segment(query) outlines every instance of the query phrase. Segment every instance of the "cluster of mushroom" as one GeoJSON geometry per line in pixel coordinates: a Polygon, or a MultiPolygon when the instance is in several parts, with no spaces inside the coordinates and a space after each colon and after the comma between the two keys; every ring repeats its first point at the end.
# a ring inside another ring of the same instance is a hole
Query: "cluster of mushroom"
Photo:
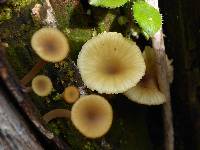
{"type": "MultiPolygon", "coordinates": [[[[80,94],[79,89],[74,86],[69,86],[64,89],[62,96],[64,100],[68,103],[73,104],[71,111],[66,109],[55,109],[47,113],[43,116],[43,120],[47,123],[53,119],[61,117],[67,118],[71,118],[74,125],[83,135],[89,138],[97,138],[103,136],[109,129],[111,127],[113,115],[112,108],[106,99],[102,97],[97,95],[93,95],[83,96],[79,98],[80,94]]],[[[31,42],[32,47],[36,53],[42,60],[42,61],[36,64],[33,68],[21,81],[24,86],[32,80],[32,90],[39,96],[48,96],[51,92],[53,88],[53,85],[51,80],[48,76],[44,75],[36,75],[40,70],[48,61],[53,63],[61,61],[66,58],[69,52],[69,46],[68,41],[64,35],[58,29],[52,28],[42,28],[33,35],[31,42]]]]}
{"type": "MultiPolygon", "coordinates": [[[[123,37],[122,34],[114,32],[104,32],[92,38],[83,45],[78,57],[77,63],[82,79],[85,84],[89,89],[98,91],[98,93],[114,94],[123,93],[131,100],[141,104],[152,105],[158,105],[165,102],[165,96],[160,91],[158,86],[156,74],[155,54],[151,47],[146,47],[143,54],[135,42],[129,40],[123,37]]],[[[79,97],[80,93],[78,88],[74,86],[70,86],[64,89],[62,96],[67,103],[73,104],[72,110],[58,109],[53,110],[44,115],[43,118],[46,123],[55,118],[60,117],[71,118],[74,125],[82,134],[89,138],[97,138],[103,136],[111,127],[113,116],[112,107],[105,98],[97,95],[91,95],[79,97]]],[[[35,66],[29,74],[22,79],[22,83],[28,83],[39,71],[46,62],[53,62],[53,63],[61,61],[66,58],[69,52],[69,46],[68,41],[64,35],[58,30],[54,28],[42,28],[33,35],[31,43],[33,48],[43,61],[35,66]]],[[[50,79],[44,75],[37,75],[32,81],[32,88],[35,93],[40,96],[46,96],[50,94],[53,88],[53,85],[50,79]]],[[[170,82],[174,79],[172,77],[173,69],[170,62],[166,55],[166,59],[168,63],[168,76],[170,82]]]]}
{"type": "Polygon", "coordinates": [[[75,127],[85,136],[92,139],[101,137],[102,136],[107,133],[111,126],[112,125],[113,115],[112,107],[104,97],[96,95],[86,95],[88,96],[83,96],[78,99],[72,107],[72,110],[70,111],[66,109],[55,109],[47,113],[43,116],[43,120],[47,123],[52,120],[56,118],[67,118],[67,119],[71,118],[71,120],[75,127]]]}
{"type": "MultiPolygon", "coordinates": [[[[35,52],[42,60],[37,63],[32,69],[31,71],[24,76],[21,80],[21,84],[24,86],[32,80],[36,75],[44,66],[47,62],[51,62],[54,63],[62,61],[62,60],[68,56],[69,50],[69,44],[64,34],[57,29],[55,28],[50,28],[46,27],[48,28],[43,28],[34,33],[32,37],[31,43],[32,47],[35,52]]],[[[32,84],[32,88],[37,95],[41,96],[46,96],[51,92],[52,88],[52,84],[50,80],[47,76],[38,76],[33,80],[32,84]]]]}
{"type": "MultiPolygon", "coordinates": [[[[142,55],[140,50],[136,43],[125,38],[119,33],[113,32],[105,32],[100,34],[88,41],[84,44],[80,53],[79,54],[77,62],[80,73],[84,82],[89,89],[98,91],[99,93],[114,94],[123,93],[131,100],[141,104],[152,105],[157,105],[161,104],[165,102],[165,97],[160,91],[157,83],[155,57],[154,51],[150,47],[146,47],[142,55]]],[[[171,62],[168,61],[169,69],[169,77],[172,77],[173,68],[170,65],[171,62]]]]}

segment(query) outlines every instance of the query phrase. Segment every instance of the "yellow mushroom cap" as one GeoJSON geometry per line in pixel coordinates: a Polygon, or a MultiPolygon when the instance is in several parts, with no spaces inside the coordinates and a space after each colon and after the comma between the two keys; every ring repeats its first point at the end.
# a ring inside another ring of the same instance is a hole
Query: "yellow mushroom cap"
{"type": "Polygon", "coordinates": [[[85,136],[89,138],[97,138],[102,136],[107,133],[111,126],[113,118],[113,114],[111,105],[107,102],[107,100],[100,96],[96,95],[90,95],[88,96],[84,96],[82,97],[73,105],[71,113],[71,118],[73,123],[78,130],[85,136]]]}
{"type": "Polygon", "coordinates": [[[143,53],[144,58],[146,65],[146,72],[142,79],[135,87],[133,87],[124,93],[129,99],[133,101],[141,104],[150,105],[156,105],[163,104],[166,100],[164,94],[160,92],[158,87],[156,75],[156,69],[155,54],[152,48],[148,47],[146,47],[143,53]]]}
{"type": "Polygon", "coordinates": [[[143,57],[141,52],[138,46],[133,42],[124,38],[121,33],[111,32],[105,32],[100,34],[88,41],[84,44],[80,53],[79,54],[77,62],[80,72],[82,79],[88,88],[98,91],[100,93],[105,93],[109,94],[114,93],[122,93],[129,89],[137,84],[144,74],[145,72],[145,65],[143,57]]]}
{"type": "Polygon", "coordinates": [[[31,42],[32,47],[36,53],[38,55],[44,60],[50,62],[57,62],[61,61],[65,58],[66,58],[69,52],[69,46],[68,41],[63,33],[58,30],[59,29],[53,28],[43,28],[37,31],[36,31],[32,37],[31,42]]]}
{"type": "Polygon", "coordinates": [[[163,104],[166,100],[164,94],[161,93],[158,88],[157,84],[155,80],[149,77],[146,78],[148,79],[144,79],[144,78],[134,87],[130,89],[124,93],[129,99],[140,104],[151,105],[158,105],[163,104]]]}
{"type": "Polygon", "coordinates": [[[74,103],[77,99],[78,101],[78,99],[80,95],[80,93],[77,87],[71,86],[70,86],[66,88],[65,89],[63,93],[63,96],[64,100],[68,103],[74,103]]]}
{"type": "Polygon", "coordinates": [[[40,96],[46,96],[50,94],[53,88],[52,82],[51,82],[50,78],[44,75],[39,75],[35,77],[32,81],[32,88],[35,93],[40,96]]]}

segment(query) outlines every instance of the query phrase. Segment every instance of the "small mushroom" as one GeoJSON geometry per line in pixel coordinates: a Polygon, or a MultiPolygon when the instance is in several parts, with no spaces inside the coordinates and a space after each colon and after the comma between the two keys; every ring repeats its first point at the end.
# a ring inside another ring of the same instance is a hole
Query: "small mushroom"
{"type": "Polygon", "coordinates": [[[69,103],[73,103],[77,101],[80,95],[79,89],[77,87],[73,86],[68,86],[70,87],[65,88],[63,93],[63,97],[66,102],[69,103]]]}
{"type": "Polygon", "coordinates": [[[69,119],[71,116],[71,112],[69,110],[65,109],[55,109],[50,111],[44,115],[42,116],[44,117],[42,117],[44,121],[46,124],[50,121],[57,118],[65,118],[69,119]]]}
{"type": "Polygon", "coordinates": [[[42,60],[39,61],[20,81],[23,86],[24,86],[33,79],[38,72],[44,67],[47,62],[57,62],[61,61],[65,58],[66,58],[69,52],[69,46],[67,38],[64,35],[64,34],[57,29],[56,28],[52,28],[48,27],[50,28],[43,28],[35,32],[33,36],[32,35],[31,43],[32,47],[36,53],[42,60]]]}
{"type": "Polygon", "coordinates": [[[113,114],[111,105],[107,102],[107,100],[100,96],[96,95],[91,95],[87,96],[84,96],[82,97],[73,105],[71,113],[71,118],[74,125],[83,135],[89,138],[97,138],[102,136],[107,133],[111,126],[113,118],[113,114]]]}
{"type": "Polygon", "coordinates": [[[124,93],[129,99],[133,101],[141,104],[152,105],[158,105],[164,103],[166,100],[164,94],[160,92],[157,81],[156,73],[156,69],[155,54],[152,48],[148,47],[146,47],[143,53],[144,58],[146,65],[146,72],[142,79],[136,86],[130,89],[124,93]]]}
{"type": "Polygon", "coordinates": [[[79,54],[77,62],[80,72],[82,79],[88,88],[98,91],[100,93],[105,93],[109,94],[116,93],[122,93],[126,91],[137,84],[145,73],[145,64],[140,50],[136,43],[124,38],[121,33],[111,32],[105,32],[100,34],[88,41],[83,45],[82,49],[79,54]]]}
{"type": "Polygon", "coordinates": [[[53,28],[43,28],[34,33],[33,37],[32,35],[31,43],[32,47],[38,56],[39,56],[44,60],[48,62],[59,62],[66,58],[69,52],[69,46],[68,41],[63,33],[58,30],[59,29],[53,28]]]}
{"type": "Polygon", "coordinates": [[[44,75],[37,75],[32,81],[32,90],[39,96],[46,96],[50,94],[53,88],[52,82],[51,82],[50,78],[44,75]]]}

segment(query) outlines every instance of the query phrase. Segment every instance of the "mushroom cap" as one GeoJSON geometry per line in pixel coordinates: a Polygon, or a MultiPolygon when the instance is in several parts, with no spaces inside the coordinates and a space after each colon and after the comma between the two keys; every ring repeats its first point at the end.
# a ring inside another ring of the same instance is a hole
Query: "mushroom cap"
{"type": "Polygon", "coordinates": [[[71,118],[73,123],[78,130],[85,136],[89,138],[97,138],[102,136],[107,133],[111,126],[113,118],[113,114],[111,105],[107,102],[107,100],[100,96],[96,95],[87,95],[89,96],[84,96],[82,97],[73,105],[71,113],[71,118]]]}
{"type": "Polygon", "coordinates": [[[121,33],[111,32],[105,32],[100,34],[88,41],[83,45],[82,49],[79,54],[77,62],[80,72],[82,79],[88,88],[98,91],[100,93],[105,93],[109,94],[116,93],[122,93],[126,91],[137,84],[144,74],[145,72],[145,63],[140,50],[136,43],[124,38],[121,33]]]}
{"type": "Polygon", "coordinates": [[[124,93],[129,99],[133,101],[141,104],[152,105],[156,105],[163,104],[166,100],[164,94],[160,92],[157,82],[156,71],[155,53],[152,48],[148,47],[146,47],[143,53],[144,58],[146,65],[146,72],[145,74],[138,84],[134,87],[133,87],[124,93]]]}
{"type": "Polygon", "coordinates": [[[32,47],[36,53],[42,59],[48,62],[57,62],[61,61],[65,58],[66,58],[69,52],[69,46],[68,41],[63,33],[58,30],[58,29],[48,27],[50,28],[43,28],[35,32],[33,36],[32,35],[31,43],[32,47]]]}
{"type": "Polygon", "coordinates": [[[68,86],[70,87],[65,88],[63,93],[63,97],[66,102],[69,103],[74,103],[77,99],[78,101],[78,99],[80,95],[80,93],[77,87],[72,86],[68,86]]]}
{"type": "Polygon", "coordinates": [[[35,93],[39,96],[46,96],[50,94],[53,88],[52,82],[51,82],[50,78],[44,75],[37,75],[32,81],[32,88],[35,93]]]}
{"type": "Polygon", "coordinates": [[[151,105],[158,105],[163,104],[166,100],[164,94],[159,91],[156,81],[153,78],[144,76],[142,80],[134,87],[130,89],[124,93],[129,99],[140,104],[151,105]]]}

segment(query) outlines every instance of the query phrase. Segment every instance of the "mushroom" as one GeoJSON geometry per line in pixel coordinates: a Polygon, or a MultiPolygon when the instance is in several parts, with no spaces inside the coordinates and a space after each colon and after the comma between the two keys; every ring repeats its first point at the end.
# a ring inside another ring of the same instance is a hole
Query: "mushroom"
{"type": "Polygon", "coordinates": [[[44,65],[48,62],[53,62],[53,63],[62,61],[65,57],[66,58],[69,52],[69,44],[67,39],[64,34],[57,29],[48,27],[49,28],[43,28],[35,32],[33,36],[32,35],[31,43],[32,47],[36,53],[42,60],[37,63],[32,69],[29,73],[28,73],[21,79],[21,83],[22,85],[26,85],[29,81],[31,81],[40,70],[40,69],[44,67],[44,65]]]}
{"type": "Polygon", "coordinates": [[[44,75],[37,75],[32,81],[32,90],[39,96],[46,96],[50,94],[53,88],[52,82],[51,82],[50,78],[44,75]]]}
{"type": "Polygon", "coordinates": [[[82,79],[88,88],[98,91],[100,93],[105,93],[109,94],[116,93],[122,93],[126,91],[137,84],[145,73],[145,63],[140,50],[136,43],[124,38],[121,33],[111,32],[105,32],[100,34],[88,41],[83,45],[82,49],[79,54],[77,62],[80,72],[82,79]]]}
{"type": "Polygon", "coordinates": [[[73,103],[77,101],[80,95],[79,89],[77,87],[73,86],[68,86],[70,87],[65,88],[63,93],[63,97],[66,102],[69,103],[73,103]]]}
{"type": "Polygon", "coordinates": [[[164,94],[160,92],[157,81],[156,73],[155,54],[152,48],[148,47],[146,47],[143,53],[144,58],[146,65],[146,72],[142,79],[135,87],[133,87],[124,93],[129,99],[133,101],[141,104],[152,105],[158,105],[164,103],[166,100],[164,94]]]}
{"type": "Polygon", "coordinates": [[[66,58],[69,52],[69,45],[67,40],[64,34],[57,29],[55,28],[43,28],[34,33],[33,37],[32,35],[31,43],[32,47],[38,56],[39,56],[44,60],[48,62],[59,62],[66,58]]]}
{"type": "Polygon", "coordinates": [[[96,95],[87,95],[89,96],[84,96],[79,99],[72,107],[71,115],[71,119],[75,127],[85,136],[89,138],[97,138],[102,136],[107,133],[111,126],[113,118],[113,114],[111,105],[107,102],[107,100],[100,96],[96,95]]]}
{"type": "Polygon", "coordinates": [[[69,119],[71,116],[71,112],[69,110],[65,109],[55,109],[53,110],[52,110],[44,115],[42,116],[44,117],[42,117],[46,124],[50,121],[56,118],[65,118],[69,119]]]}

